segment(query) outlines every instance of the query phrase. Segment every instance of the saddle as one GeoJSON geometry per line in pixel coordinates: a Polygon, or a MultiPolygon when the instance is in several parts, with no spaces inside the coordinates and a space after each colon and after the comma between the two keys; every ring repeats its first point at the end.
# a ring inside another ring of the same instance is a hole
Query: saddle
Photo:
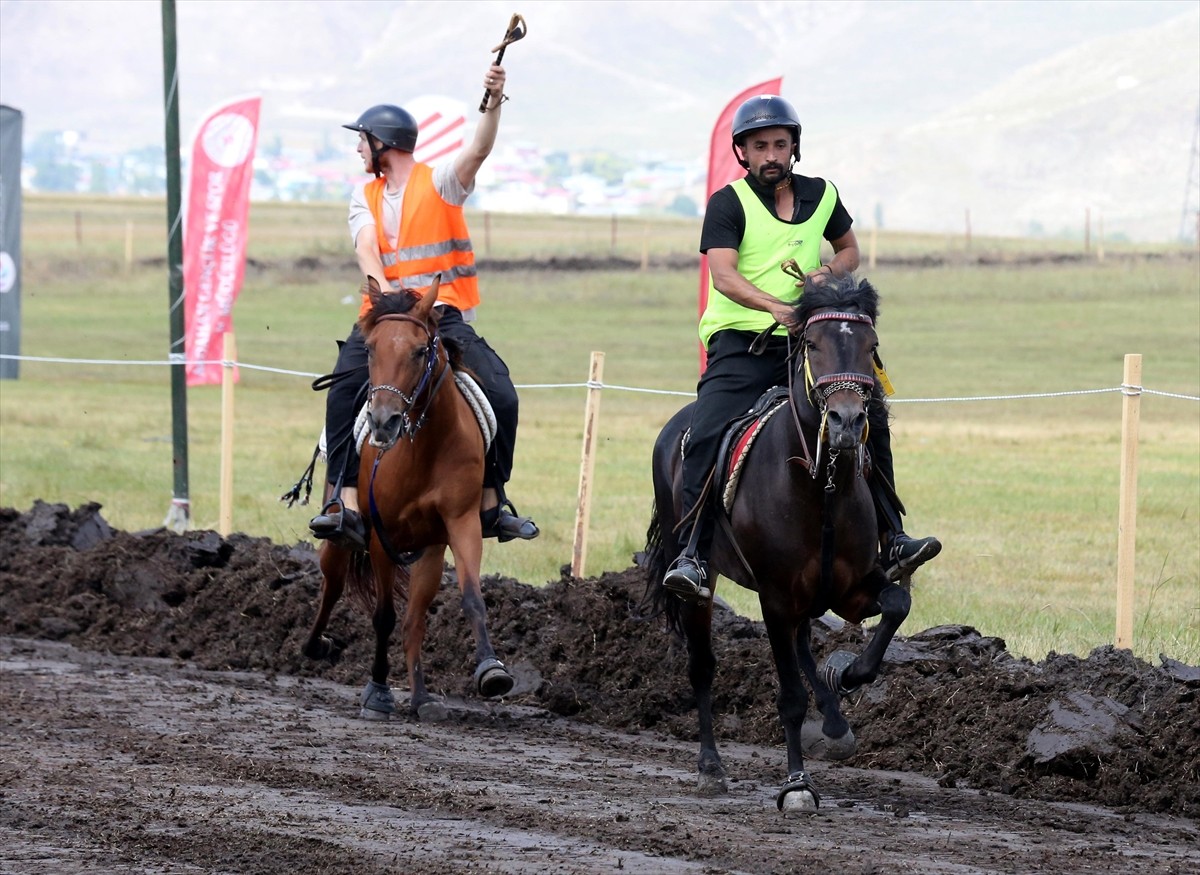
{"type": "MultiPolygon", "coordinates": [[[[716,450],[716,463],[708,478],[708,485],[704,486],[704,491],[708,492],[710,486],[721,491],[721,504],[727,515],[733,506],[733,497],[737,495],[739,478],[742,473],[742,464],[750,453],[751,444],[764,425],[787,403],[787,386],[777,385],[763,392],[745,413],[730,421],[721,434],[721,442],[716,450]]],[[[688,443],[689,433],[684,434],[682,451],[684,455],[688,454],[688,443]]]]}
{"type": "MultiPolygon", "coordinates": [[[[723,433],[718,449],[712,480],[714,490],[720,490],[721,505],[727,516],[731,512],[739,484],[742,467],[748,457],[755,439],[767,422],[788,404],[788,388],[776,385],[767,390],[760,396],[746,413],[730,422],[723,433]]],[[[871,464],[869,453],[864,449],[864,477],[869,476],[871,464]]]]}
{"type": "Polygon", "coordinates": [[[730,422],[723,434],[719,446],[716,461],[714,487],[720,489],[722,506],[727,514],[731,511],[740,479],[741,469],[756,437],[766,423],[788,403],[788,389],[782,386],[775,386],[767,390],[760,396],[746,413],[730,422]]]}

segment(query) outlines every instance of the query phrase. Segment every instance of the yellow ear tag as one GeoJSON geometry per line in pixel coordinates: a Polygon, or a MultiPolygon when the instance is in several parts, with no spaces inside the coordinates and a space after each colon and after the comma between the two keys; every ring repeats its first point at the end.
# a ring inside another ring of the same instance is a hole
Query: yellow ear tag
{"type": "Polygon", "coordinates": [[[894,388],[891,383],[877,351],[873,355],[873,364],[874,372],[880,383],[886,396],[890,396],[894,394],[894,388]]]}

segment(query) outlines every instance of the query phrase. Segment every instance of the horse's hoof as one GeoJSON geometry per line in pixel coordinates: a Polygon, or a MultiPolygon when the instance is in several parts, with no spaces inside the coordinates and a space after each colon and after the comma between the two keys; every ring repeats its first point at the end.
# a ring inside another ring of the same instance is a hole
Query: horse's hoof
{"type": "Polygon", "coordinates": [[[832,738],[823,732],[823,720],[809,719],[802,724],[801,738],[802,750],[806,756],[825,761],[838,761],[847,759],[856,753],[856,739],[852,730],[848,728],[845,734],[839,738],[832,738]]]}
{"type": "Polygon", "coordinates": [[[377,720],[387,720],[395,710],[395,701],[389,685],[376,683],[372,680],[367,683],[360,697],[360,716],[366,719],[377,720]]]}
{"type": "Polygon", "coordinates": [[[777,796],[777,806],[783,813],[795,813],[812,814],[818,811],[820,803],[820,796],[816,789],[815,785],[806,771],[801,770],[790,774],[779,792],[777,796]]]}
{"type": "Polygon", "coordinates": [[[725,775],[721,774],[708,774],[701,772],[698,776],[697,792],[700,797],[714,797],[724,795],[728,793],[728,788],[725,775]]]}
{"type": "Polygon", "coordinates": [[[448,718],[449,713],[443,702],[436,700],[430,700],[420,704],[416,708],[416,715],[421,722],[440,722],[444,721],[448,718]]]}
{"type": "Polygon", "coordinates": [[[843,687],[842,680],[845,672],[857,658],[857,654],[839,649],[829,656],[819,670],[819,675],[831,692],[840,697],[845,697],[857,691],[859,687],[843,687]]]}
{"type": "Polygon", "coordinates": [[[328,659],[336,655],[340,650],[339,643],[331,637],[323,634],[313,641],[307,644],[303,649],[303,655],[309,659],[318,660],[328,659]]]}
{"type": "Polygon", "coordinates": [[[816,814],[819,809],[819,802],[812,792],[805,790],[787,792],[778,804],[779,810],[786,814],[816,814]]]}
{"type": "Polygon", "coordinates": [[[478,691],[484,698],[496,698],[506,695],[513,688],[515,681],[502,662],[494,657],[482,661],[477,668],[474,675],[474,680],[478,691]]]}

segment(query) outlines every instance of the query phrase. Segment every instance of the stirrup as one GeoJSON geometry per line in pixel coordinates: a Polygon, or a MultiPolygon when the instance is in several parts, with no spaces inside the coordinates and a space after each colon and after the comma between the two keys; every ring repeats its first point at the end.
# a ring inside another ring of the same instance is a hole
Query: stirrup
{"type": "Polygon", "coordinates": [[[334,499],[327,503],[321,514],[314,517],[309,524],[311,534],[316,538],[330,541],[340,547],[359,550],[366,550],[366,526],[360,513],[345,506],[340,499],[334,499]],[[341,509],[334,511],[335,506],[341,509]]]}
{"type": "Polygon", "coordinates": [[[694,557],[685,554],[677,558],[663,578],[662,586],[682,600],[702,604],[708,602],[712,597],[711,589],[705,585],[707,573],[702,562],[694,557]]]}
{"type": "Polygon", "coordinates": [[[532,518],[519,516],[513,504],[506,499],[494,508],[481,512],[482,534],[484,538],[495,537],[501,543],[516,539],[531,540],[539,536],[540,530],[532,518]]]}

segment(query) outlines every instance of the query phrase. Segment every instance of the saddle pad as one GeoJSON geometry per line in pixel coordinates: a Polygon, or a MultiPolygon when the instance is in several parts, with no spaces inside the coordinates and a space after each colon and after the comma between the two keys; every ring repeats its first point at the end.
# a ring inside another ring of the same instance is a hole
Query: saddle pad
{"type": "MultiPolygon", "coordinates": [[[[485,452],[489,449],[497,430],[495,414],[486,396],[475,380],[465,373],[454,372],[455,383],[473,411],[485,442],[485,452]]],[[[357,415],[353,430],[356,448],[360,453],[369,433],[367,409],[365,403],[357,415]]],[[[318,458],[322,461],[327,461],[326,442],[326,433],[323,428],[318,441],[318,458]]]]}
{"type": "Polygon", "coordinates": [[[729,454],[724,487],[722,494],[722,501],[725,512],[730,514],[739,483],[742,466],[749,453],[755,438],[771,417],[785,406],[786,401],[780,401],[750,422],[732,444],[729,454]]]}

